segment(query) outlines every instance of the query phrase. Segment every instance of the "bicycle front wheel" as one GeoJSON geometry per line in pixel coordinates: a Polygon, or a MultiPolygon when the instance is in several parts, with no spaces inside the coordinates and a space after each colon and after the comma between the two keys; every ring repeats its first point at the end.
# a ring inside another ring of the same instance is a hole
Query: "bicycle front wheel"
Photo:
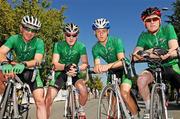
{"type": "Polygon", "coordinates": [[[10,101],[9,101],[12,89],[12,87],[11,89],[12,83],[8,83],[8,84],[2,98],[0,105],[0,119],[6,118],[11,116],[10,112],[11,108],[10,109],[11,105],[10,101]]]}
{"type": "Polygon", "coordinates": [[[22,93],[23,97],[22,95],[19,99],[18,97],[18,102],[19,104],[18,105],[19,113],[22,117],[22,119],[29,119],[30,118],[29,115],[29,110],[30,106],[29,108],[30,104],[30,93],[31,92],[27,91],[20,90],[16,93],[20,92],[18,93],[22,93]]]}
{"type": "Polygon", "coordinates": [[[119,101],[118,96],[117,96],[115,91],[113,87],[113,85],[108,85],[110,86],[106,86],[102,91],[102,92],[100,96],[98,108],[98,119],[112,119],[116,118],[120,119],[119,101]]]}
{"type": "Polygon", "coordinates": [[[163,90],[160,84],[154,84],[151,92],[151,96],[150,111],[150,119],[167,119],[167,117],[165,111],[166,111],[168,110],[164,108],[165,104],[164,105],[165,101],[165,97],[163,97],[163,90]]]}
{"type": "Polygon", "coordinates": [[[65,107],[65,118],[68,119],[76,119],[75,111],[74,96],[72,87],[68,87],[68,94],[65,104],[66,102],[65,107]]]}

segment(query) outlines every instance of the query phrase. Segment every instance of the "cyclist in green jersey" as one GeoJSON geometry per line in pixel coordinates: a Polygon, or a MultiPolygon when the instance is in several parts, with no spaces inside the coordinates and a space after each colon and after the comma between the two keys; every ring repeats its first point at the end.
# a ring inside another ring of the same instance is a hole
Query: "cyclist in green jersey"
{"type": "Polygon", "coordinates": [[[47,92],[46,99],[46,106],[48,119],[50,116],[50,114],[53,101],[59,90],[64,87],[67,80],[67,72],[68,74],[68,75],[72,76],[72,81],[74,86],[78,89],[80,94],[79,97],[79,102],[81,107],[79,111],[80,111],[79,114],[80,119],[86,119],[84,111],[82,111],[83,106],[86,104],[88,96],[88,94],[86,86],[84,80],[79,78],[78,75],[78,70],[82,71],[86,70],[86,69],[88,65],[88,60],[85,45],[82,43],[78,41],[77,42],[79,32],[79,28],[76,24],[72,23],[67,23],[64,28],[64,32],[65,40],[55,43],[53,54],[53,58],[52,62],[54,66],[55,74],[55,78],[51,79],[49,85],[47,92]],[[78,66],[79,61],[81,61],[81,65],[78,66]]]}
{"type": "MultiPolygon", "coordinates": [[[[138,39],[136,48],[134,50],[134,60],[140,60],[144,58],[140,56],[139,57],[138,52],[142,50],[145,50],[151,54],[150,57],[154,58],[158,57],[152,54],[153,48],[157,47],[169,51],[165,54],[161,55],[161,59],[164,60],[168,58],[177,56],[177,54],[176,49],[179,47],[178,44],[177,36],[174,30],[174,27],[170,24],[165,25],[161,25],[161,11],[156,7],[150,7],[143,11],[141,15],[141,18],[147,30],[146,32],[142,32],[138,39]]],[[[146,110],[147,114],[144,115],[144,119],[149,117],[148,111],[149,113],[150,105],[150,91],[148,85],[152,82],[153,82],[154,77],[152,73],[153,73],[153,69],[149,68],[141,73],[138,78],[137,83],[140,95],[141,95],[144,101],[146,106],[146,110]]],[[[180,69],[178,65],[178,59],[171,59],[173,60],[169,60],[163,64],[165,68],[163,68],[163,79],[168,79],[171,83],[173,85],[177,88],[179,88],[180,86],[180,69]]]]}
{"type": "MultiPolygon", "coordinates": [[[[96,37],[98,41],[93,47],[92,51],[94,59],[94,71],[97,73],[101,73],[106,72],[110,69],[116,69],[120,67],[122,67],[122,63],[120,60],[117,64],[116,62],[121,59],[125,58],[124,49],[121,39],[114,37],[109,36],[109,29],[110,27],[109,22],[108,20],[104,18],[100,18],[100,19],[95,20],[92,26],[93,29],[96,37]],[[100,62],[100,58],[104,59],[107,63],[108,64],[103,64],[100,62]]],[[[123,69],[119,69],[114,73],[120,78],[122,78],[122,82],[120,86],[121,90],[121,93],[124,100],[128,106],[129,109],[134,117],[137,117],[137,108],[136,104],[131,95],[130,92],[132,84],[132,81],[124,76],[124,74],[123,69]]]]}
{"type": "Polygon", "coordinates": [[[2,56],[6,56],[6,55],[11,49],[15,52],[16,57],[16,61],[11,62],[10,63],[6,57],[2,57],[1,56],[0,60],[2,67],[2,72],[4,75],[6,79],[10,77],[14,77],[14,75],[18,75],[22,81],[27,83],[28,84],[29,84],[31,90],[35,101],[36,107],[36,113],[37,119],[47,119],[46,114],[44,95],[43,82],[40,77],[40,75],[38,72],[35,81],[31,81],[33,74],[33,67],[35,67],[37,63],[41,63],[43,57],[44,51],[44,44],[43,40],[37,37],[36,36],[37,32],[39,31],[41,27],[41,23],[40,22],[36,17],[30,16],[24,16],[21,22],[20,28],[20,32],[19,34],[10,36],[7,40],[4,45],[0,47],[0,53],[2,56]]]}

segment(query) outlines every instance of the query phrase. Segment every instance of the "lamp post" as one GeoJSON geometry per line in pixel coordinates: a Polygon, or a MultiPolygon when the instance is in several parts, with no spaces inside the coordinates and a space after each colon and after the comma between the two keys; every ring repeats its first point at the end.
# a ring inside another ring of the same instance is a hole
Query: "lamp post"
{"type": "Polygon", "coordinates": [[[166,11],[170,9],[168,7],[164,7],[160,9],[163,11],[166,11]]]}
{"type": "Polygon", "coordinates": [[[171,21],[169,20],[170,18],[169,17],[171,16],[169,14],[173,14],[171,13],[170,12],[173,12],[167,7],[162,7],[161,10],[163,14],[164,12],[163,18],[164,20],[162,21],[169,23],[171,21]],[[169,13],[168,15],[167,13],[168,11],[169,13]],[[168,19],[167,20],[167,18],[168,18],[168,19]]]}

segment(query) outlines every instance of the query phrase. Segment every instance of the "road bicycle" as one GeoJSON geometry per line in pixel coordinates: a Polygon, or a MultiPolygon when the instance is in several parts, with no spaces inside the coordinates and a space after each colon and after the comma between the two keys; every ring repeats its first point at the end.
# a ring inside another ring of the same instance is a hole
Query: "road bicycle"
{"type": "MultiPolygon", "coordinates": [[[[118,78],[116,76],[113,72],[113,70],[109,70],[110,80],[111,83],[110,83],[104,87],[100,95],[98,109],[98,119],[131,119],[131,115],[130,112],[127,107],[121,95],[120,89],[119,86],[121,80],[118,78]]],[[[123,67],[125,74],[129,76],[126,76],[130,78],[129,74],[129,70],[130,71],[127,63],[124,58],[123,60],[122,58],[123,67]]],[[[137,105],[137,102],[136,103],[137,105]]],[[[137,106],[138,108],[138,105],[137,106]]]]}
{"type": "MultiPolygon", "coordinates": [[[[67,119],[76,119],[80,118],[77,116],[79,116],[78,114],[80,110],[79,97],[79,90],[77,90],[75,86],[74,86],[72,81],[72,77],[67,75],[66,87],[67,93],[67,94],[64,107],[64,117],[67,119]]],[[[50,72],[51,76],[48,78],[51,79],[55,77],[55,75],[54,66],[53,67],[50,72]]],[[[89,76],[87,74],[87,70],[86,72],[86,82],[89,78],[89,76]]]]}
{"type": "MultiPolygon", "coordinates": [[[[71,76],[67,76],[66,87],[67,95],[65,100],[64,111],[64,118],[69,119],[78,119],[78,111],[79,107],[78,96],[77,91],[72,82],[72,78],[71,76]]],[[[55,77],[54,64],[50,70],[50,73],[48,77],[48,80],[50,80],[54,78],[55,78],[55,77]]]]}
{"type": "Polygon", "coordinates": [[[73,77],[69,76],[68,75],[66,84],[67,90],[67,97],[65,101],[65,105],[64,110],[65,108],[64,116],[65,118],[70,119],[78,119],[78,112],[80,107],[78,97],[79,94],[77,89],[76,89],[72,83],[72,78],[73,77]]]}
{"type": "MultiPolygon", "coordinates": [[[[166,100],[167,102],[166,93],[168,89],[166,81],[162,78],[163,62],[160,58],[150,58],[149,56],[150,54],[144,51],[141,51],[141,53],[139,53],[143,58],[144,56],[144,60],[132,62],[133,71],[135,75],[137,75],[134,68],[134,63],[144,63],[142,62],[150,63],[152,67],[153,65],[154,80],[151,86],[150,102],[150,119],[168,119],[168,114],[167,105],[166,100]]],[[[160,54],[154,53],[155,54],[159,56],[160,56],[160,54]]]]}
{"type": "MultiPolygon", "coordinates": [[[[5,92],[4,93],[1,100],[0,105],[0,119],[29,119],[30,99],[31,95],[31,91],[28,84],[22,82],[18,76],[16,74],[14,78],[9,78],[6,84],[5,92]]],[[[34,81],[36,77],[37,71],[38,70],[34,69],[33,74],[31,81],[32,82],[34,81]]]]}

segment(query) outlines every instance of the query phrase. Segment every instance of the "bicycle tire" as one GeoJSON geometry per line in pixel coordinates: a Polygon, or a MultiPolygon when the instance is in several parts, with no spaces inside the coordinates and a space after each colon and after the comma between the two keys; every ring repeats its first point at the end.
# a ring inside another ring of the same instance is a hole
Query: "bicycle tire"
{"type": "Polygon", "coordinates": [[[75,119],[75,109],[74,100],[74,96],[72,86],[69,86],[67,90],[68,90],[67,103],[66,101],[67,105],[66,104],[65,109],[67,113],[65,116],[66,119],[75,119]]]}
{"type": "Polygon", "coordinates": [[[118,96],[116,96],[116,91],[115,93],[114,86],[112,85],[107,85],[109,86],[104,87],[101,93],[99,101],[98,110],[98,119],[107,119],[116,118],[120,119],[120,109],[119,105],[120,106],[118,102],[119,102],[118,96]],[[115,99],[115,102],[112,102],[113,99],[115,99]],[[114,97],[116,98],[113,98],[114,97]],[[115,104],[112,104],[113,103],[115,104]]]}
{"type": "Polygon", "coordinates": [[[20,100],[24,100],[22,99],[24,96],[25,100],[24,98],[25,102],[24,104],[22,101],[21,101],[19,105],[18,104],[19,113],[22,117],[22,119],[29,119],[29,113],[30,99],[30,94],[28,90],[24,91],[26,92],[22,92],[24,93],[22,98],[20,100]]]}
{"type": "Polygon", "coordinates": [[[150,119],[167,119],[166,115],[165,114],[165,110],[163,106],[165,102],[165,99],[163,99],[162,94],[162,89],[160,85],[161,84],[156,83],[158,84],[154,84],[151,92],[151,96],[150,107],[150,119]]]}
{"type": "Polygon", "coordinates": [[[3,95],[0,105],[0,119],[3,119],[5,115],[5,113],[7,109],[8,105],[8,101],[10,94],[10,93],[12,89],[11,86],[12,88],[12,83],[10,82],[8,82],[8,84],[3,95]]]}
{"type": "Polygon", "coordinates": [[[120,115],[118,119],[131,119],[131,117],[129,109],[128,110],[127,106],[124,101],[121,95],[119,87],[118,86],[117,93],[117,94],[119,98],[118,97],[119,105],[119,109],[120,107],[119,111],[119,115],[120,115]]]}

